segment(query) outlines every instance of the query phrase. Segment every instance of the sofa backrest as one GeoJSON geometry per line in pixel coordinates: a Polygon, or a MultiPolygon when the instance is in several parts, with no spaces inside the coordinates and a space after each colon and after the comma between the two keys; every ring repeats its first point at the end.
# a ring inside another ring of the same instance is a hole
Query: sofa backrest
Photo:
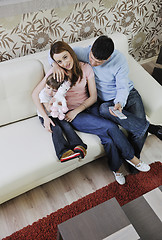
{"type": "Polygon", "coordinates": [[[0,121],[0,126],[30,117],[36,114],[36,110],[31,95],[33,90],[38,83],[43,77],[44,72],[42,64],[37,60],[27,60],[16,62],[18,61],[11,61],[4,62],[0,64],[0,121]]]}
{"type": "MultiPolygon", "coordinates": [[[[38,59],[43,65],[45,73],[49,72],[48,71],[51,67],[49,63],[48,62],[48,58],[49,50],[47,50],[37,53],[28,55],[18,58],[9,61],[11,62],[11,63],[16,61],[20,62],[21,61],[34,59],[38,59]]],[[[115,48],[117,49],[124,54],[127,59],[128,59],[128,42],[127,38],[124,34],[120,33],[115,33],[108,35],[114,42],[115,48]]],[[[93,38],[92,38],[69,44],[72,47],[78,46],[85,47],[93,44],[93,43],[97,37],[93,38]]]]}

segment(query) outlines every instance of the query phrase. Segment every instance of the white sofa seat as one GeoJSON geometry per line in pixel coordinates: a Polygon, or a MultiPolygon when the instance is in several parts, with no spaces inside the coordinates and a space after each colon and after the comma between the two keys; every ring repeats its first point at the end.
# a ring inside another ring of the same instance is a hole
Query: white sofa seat
{"type": "Polygon", "coordinates": [[[59,162],[56,156],[54,148],[52,141],[51,134],[45,130],[41,125],[37,116],[23,121],[17,122],[0,128],[0,140],[1,152],[0,185],[0,199],[1,203],[33,188],[44,183],[60,176],[90,161],[103,155],[103,149],[97,136],[93,136],[93,137],[89,134],[78,133],[82,138],[88,146],[88,153],[85,159],[80,161],[76,160],[72,160],[64,163],[59,162]]]}

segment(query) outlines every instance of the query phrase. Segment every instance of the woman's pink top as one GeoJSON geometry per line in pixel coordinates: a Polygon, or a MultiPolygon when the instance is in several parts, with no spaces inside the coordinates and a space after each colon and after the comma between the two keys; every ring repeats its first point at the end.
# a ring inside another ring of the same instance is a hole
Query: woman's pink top
{"type": "MultiPolygon", "coordinates": [[[[94,78],[94,73],[92,68],[89,64],[81,62],[80,61],[80,65],[83,73],[83,77],[80,81],[80,78],[73,87],[69,89],[67,93],[66,94],[67,105],[69,110],[70,110],[74,109],[82,104],[89,96],[88,97],[87,83],[87,79],[94,78]]],[[[45,77],[47,78],[51,73],[52,75],[53,70],[52,67],[48,72],[45,77]]]]}
{"type": "Polygon", "coordinates": [[[82,104],[89,96],[88,97],[87,84],[87,79],[94,78],[94,73],[92,68],[89,64],[81,62],[80,63],[83,74],[83,77],[80,82],[80,78],[73,87],[69,89],[67,93],[66,94],[67,105],[69,109],[70,110],[74,109],[82,104]]]}

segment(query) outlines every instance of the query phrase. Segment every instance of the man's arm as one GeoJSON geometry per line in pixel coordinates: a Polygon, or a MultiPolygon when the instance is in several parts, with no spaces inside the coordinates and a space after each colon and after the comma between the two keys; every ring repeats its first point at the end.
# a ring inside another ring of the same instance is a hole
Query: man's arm
{"type": "Polygon", "coordinates": [[[120,60],[120,62],[118,66],[118,70],[115,76],[116,82],[116,89],[117,91],[115,100],[114,101],[115,106],[116,104],[116,109],[121,110],[126,104],[128,96],[130,91],[129,88],[129,84],[131,84],[131,80],[130,82],[128,75],[129,71],[128,65],[124,56],[122,56],[120,60]]]}

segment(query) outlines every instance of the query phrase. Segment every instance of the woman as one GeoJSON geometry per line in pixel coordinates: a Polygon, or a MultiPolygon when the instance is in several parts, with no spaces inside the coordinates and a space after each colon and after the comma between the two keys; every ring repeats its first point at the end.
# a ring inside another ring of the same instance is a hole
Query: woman
{"type": "MultiPolygon", "coordinates": [[[[70,111],[66,115],[65,119],[72,124],[74,128],[80,131],[88,133],[95,134],[100,138],[103,145],[108,158],[108,163],[115,176],[116,179],[119,184],[125,184],[125,179],[119,169],[122,164],[122,159],[124,159],[140,171],[144,171],[145,172],[150,170],[150,166],[142,162],[134,156],[134,150],[130,143],[122,132],[117,125],[112,122],[101,117],[99,114],[96,101],[97,101],[97,95],[93,71],[90,65],[80,62],[79,62],[75,53],[69,45],[62,41],[58,41],[51,46],[50,54],[55,63],[64,69],[71,82],[71,87],[67,93],[66,98],[68,107],[70,111]]],[[[54,125],[53,124],[46,114],[42,106],[39,101],[38,96],[39,92],[44,86],[44,81],[42,81],[36,88],[33,93],[33,99],[44,120],[46,128],[50,131],[50,124],[54,125]]]]}

